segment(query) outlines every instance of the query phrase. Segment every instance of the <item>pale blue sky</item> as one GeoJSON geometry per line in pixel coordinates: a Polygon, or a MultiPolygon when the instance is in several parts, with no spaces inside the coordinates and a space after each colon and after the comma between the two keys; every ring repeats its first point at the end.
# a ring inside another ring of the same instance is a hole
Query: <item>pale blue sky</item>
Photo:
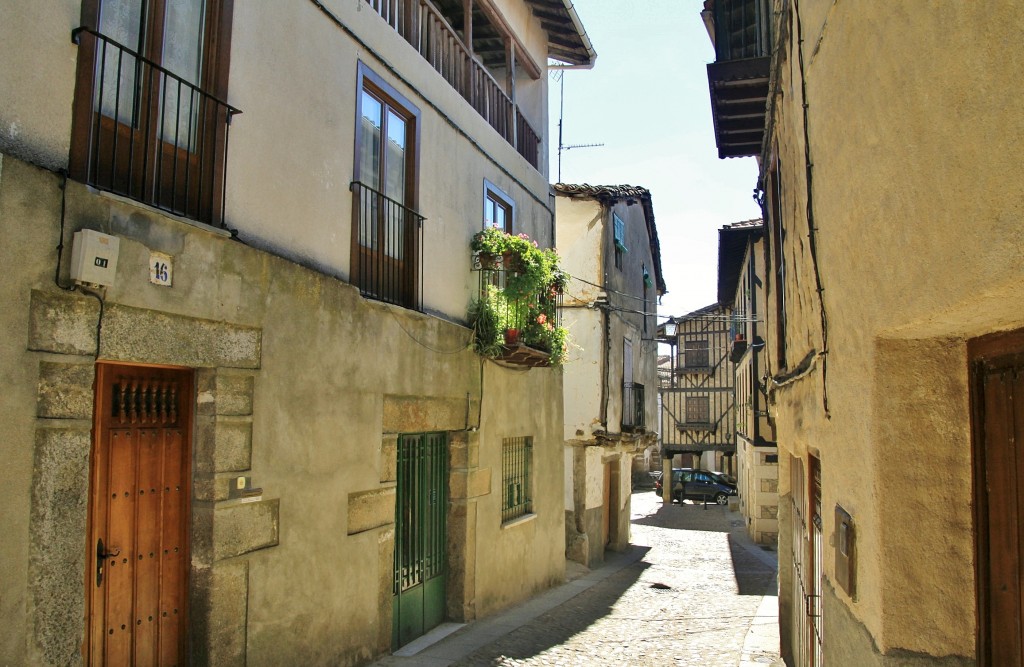
{"type": "MultiPolygon", "coordinates": [[[[701,0],[574,0],[574,5],[598,55],[594,69],[565,71],[563,144],[605,143],[604,147],[572,149],[562,154],[562,182],[598,185],[636,185],[650,189],[661,246],[663,270],[668,289],[659,309],[659,316],[681,315],[716,301],[718,230],[723,224],[760,217],[760,210],[752,198],[758,169],[754,157],[719,160],[714,140],[706,66],[715,56],[700,14],[701,0]]],[[[551,81],[551,181],[557,180],[557,128],[559,108],[559,83],[551,81]]]]}

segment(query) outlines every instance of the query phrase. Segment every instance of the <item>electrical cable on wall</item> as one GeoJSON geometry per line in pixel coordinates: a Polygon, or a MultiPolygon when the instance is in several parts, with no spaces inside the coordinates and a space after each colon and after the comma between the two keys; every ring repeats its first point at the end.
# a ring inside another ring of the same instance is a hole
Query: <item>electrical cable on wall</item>
{"type": "Polygon", "coordinates": [[[105,307],[104,299],[100,294],[87,289],[79,285],[63,285],[60,280],[60,272],[62,260],[66,227],[66,197],[68,178],[68,173],[65,168],[58,171],[61,177],[60,187],[61,191],[61,205],[59,221],[59,239],[56,248],[56,262],[54,276],[54,284],[62,290],[69,292],[78,291],[93,297],[98,301],[99,309],[95,337],[95,346],[94,359],[98,359],[100,352],[102,326],[105,307]]]}

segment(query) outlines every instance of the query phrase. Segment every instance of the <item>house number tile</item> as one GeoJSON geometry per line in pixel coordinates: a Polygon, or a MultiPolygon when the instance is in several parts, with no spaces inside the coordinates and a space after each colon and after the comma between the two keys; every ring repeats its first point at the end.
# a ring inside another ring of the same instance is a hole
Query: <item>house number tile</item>
{"type": "Polygon", "coordinates": [[[169,287],[172,286],[173,265],[171,256],[163,253],[151,252],[149,265],[150,273],[150,282],[156,285],[169,287]]]}

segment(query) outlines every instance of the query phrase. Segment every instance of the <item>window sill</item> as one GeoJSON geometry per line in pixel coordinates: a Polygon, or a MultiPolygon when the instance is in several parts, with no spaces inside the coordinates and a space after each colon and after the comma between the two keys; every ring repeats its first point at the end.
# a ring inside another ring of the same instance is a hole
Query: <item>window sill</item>
{"type": "Polygon", "coordinates": [[[181,216],[158,208],[140,201],[86,184],[83,184],[91,194],[104,198],[110,199],[116,202],[134,207],[146,212],[190,226],[226,238],[232,237],[231,231],[181,216]]]}
{"type": "Polygon", "coordinates": [[[529,513],[522,516],[503,522],[500,527],[503,531],[517,526],[535,521],[538,516],[534,513],[529,513]]]}

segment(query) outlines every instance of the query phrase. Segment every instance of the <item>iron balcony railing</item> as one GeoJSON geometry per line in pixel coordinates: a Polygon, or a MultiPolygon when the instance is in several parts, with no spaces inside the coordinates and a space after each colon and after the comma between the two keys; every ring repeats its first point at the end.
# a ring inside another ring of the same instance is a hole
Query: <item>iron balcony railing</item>
{"type": "Polygon", "coordinates": [[[627,430],[638,430],[646,427],[645,416],[645,388],[643,384],[630,382],[624,382],[622,392],[623,405],[622,410],[622,429],[627,430]]]}
{"type": "Polygon", "coordinates": [[[80,46],[75,135],[72,148],[72,176],[98,189],[109,191],[184,217],[223,227],[229,130],[232,117],[242,111],[108,37],[86,26],[73,30],[71,39],[80,46]]]}
{"type": "Polygon", "coordinates": [[[421,240],[424,217],[414,210],[360,182],[352,182],[350,188],[353,194],[353,245],[355,249],[352,272],[353,280],[365,297],[414,309],[422,308],[422,289],[423,245],[421,240]]]}
{"type": "Polygon", "coordinates": [[[412,45],[424,59],[456,89],[498,133],[538,170],[540,138],[485,66],[477,60],[438,8],[429,0],[366,0],[367,4],[412,45]]]}
{"type": "Polygon", "coordinates": [[[506,268],[500,263],[492,268],[481,268],[479,272],[480,280],[480,299],[488,301],[496,313],[498,325],[502,330],[508,346],[522,344],[547,352],[552,352],[544,341],[545,336],[544,332],[561,325],[561,308],[563,300],[562,289],[552,286],[524,298],[510,297],[505,289],[510,276],[518,276],[521,272],[513,268],[506,268]]]}

